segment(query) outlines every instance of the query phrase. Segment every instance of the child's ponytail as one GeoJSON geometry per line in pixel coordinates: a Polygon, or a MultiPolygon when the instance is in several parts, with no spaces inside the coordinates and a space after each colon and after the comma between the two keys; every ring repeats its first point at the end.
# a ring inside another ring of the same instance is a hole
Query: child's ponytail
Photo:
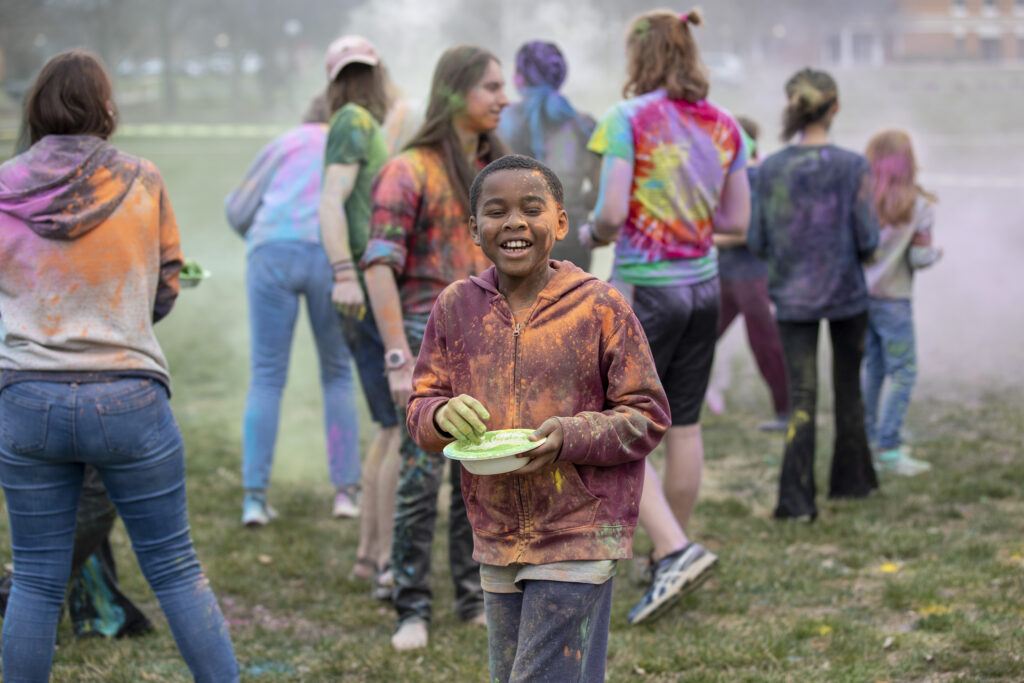
{"type": "Polygon", "coordinates": [[[783,142],[789,141],[795,134],[811,124],[823,119],[838,99],[838,91],[834,79],[826,72],[806,68],[793,75],[785,85],[785,93],[787,97],[787,104],[783,113],[783,129],[781,137],[783,142]]]}

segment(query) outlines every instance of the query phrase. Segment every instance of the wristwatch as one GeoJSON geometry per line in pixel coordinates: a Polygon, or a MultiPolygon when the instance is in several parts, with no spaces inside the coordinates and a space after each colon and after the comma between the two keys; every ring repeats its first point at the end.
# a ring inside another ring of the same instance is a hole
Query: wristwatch
{"type": "Polygon", "coordinates": [[[384,357],[386,370],[390,371],[400,369],[406,365],[411,358],[404,349],[393,349],[387,350],[384,357]]]}

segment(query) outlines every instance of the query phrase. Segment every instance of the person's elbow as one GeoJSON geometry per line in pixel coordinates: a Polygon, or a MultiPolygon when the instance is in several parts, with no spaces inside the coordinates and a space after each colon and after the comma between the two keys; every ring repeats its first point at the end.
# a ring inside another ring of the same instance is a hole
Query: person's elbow
{"type": "Polygon", "coordinates": [[[741,236],[740,237],[746,236],[751,217],[750,204],[744,206],[734,207],[730,210],[720,212],[715,218],[713,222],[713,228],[714,232],[726,235],[741,236]]]}
{"type": "Polygon", "coordinates": [[[621,205],[611,203],[607,203],[601,207],[596,217],[597,222],[612,229],[617,230],[625,223],[628,217],[628,202],[621,205]]]}

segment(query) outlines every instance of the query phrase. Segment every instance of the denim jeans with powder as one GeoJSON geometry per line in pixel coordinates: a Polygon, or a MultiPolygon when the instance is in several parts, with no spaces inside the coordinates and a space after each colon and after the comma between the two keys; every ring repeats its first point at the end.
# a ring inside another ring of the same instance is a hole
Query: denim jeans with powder
{"type": "Polygon", "coordinates": [[[497,683],[516,682],[587,683],[604,681],[610,620],[613,578],[601,584],[575,583],[558,581],[528,580],[519,582],[521,593],[484,593],[488,628],[490,680],[497,683]]]}
{"type": "Polygon", "coordinates": [[[901,431],[918,371],[911,300],[886,300],[874,298],[870,300],[863,377],[863,386],[865,409],[865,422],[869,443],[876,445],[880,452],[898,448],[901,444],[901,431]],[[882,401],[882,389],[887,376],[889,380],[887,391],[882,401]]]}
{"type": "Polygon", "coordinates": [[[225,620],[196,556],[192,542],[186,506],[184,444],[170,407],[166,389],[151,379],[127,379],[95,383],[22,382],[8,386],[0,394],[0,477],[9,518],[15,578],[2,629],[2,662],[4,681],[46,681],[52,664],[57,629],[72,563],[77,508],[86,464],[95,466],[126,528],[141,569],[162,608],[179,649],[196,681],[221,683],[238,680],[238,668],[225,620]]]}
{"type": "Polygon", "coordinates": [[[333,277],[330,265],[322,246],[313,242],[267,242],[250,252],[246,276],[251,340],[251,376],[243,420],[243,485],[248,490],[266,490],[269,482],[278,430],[281,401],[288,374],[289,358],[301,297],[305,298],[307,311],[319,359],[328,468],[332,484],[337,488],[356,486],[360,478],[358,417],[350,355],[331,296],[333,277]]]}

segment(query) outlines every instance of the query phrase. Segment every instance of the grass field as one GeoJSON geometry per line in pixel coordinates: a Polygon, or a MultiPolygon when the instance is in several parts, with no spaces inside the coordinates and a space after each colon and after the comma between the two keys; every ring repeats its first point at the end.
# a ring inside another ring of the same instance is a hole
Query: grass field
{"type": "MultiPolygon", "coordinates": [[[[1024,680],[1024,459],[1024,405],[1019,364],[1009,363],[998,382],[999,353],[1020,354],[1019,334],[995,323],[1011,316],[1022,279],[1007,273],[1022,251],[1012,188],[979,193],[951,187],[940,210],[948,221],[946,272],[921,296],[922,386],[908,416],[916,452],[936,465],[932,473],[913,479],[883,478],[879,495],[861,502],[823,503],[821,519],[811,526],[770,521],[781,452],[780,440],[755,431],[769,404],[742,343],[729,361],[735,370],[726,415],[705,418],[706,480],[690,533],[720,554],[720,570],[707,585],[654,625],[631,628],[624,617],[643,589],[637,564],[623,561],[616,582],[608,666],[610,681],[865,681],[1024,680]],[[1000,292],[998,316],[989,300],[970,306],[979,290],[1000,292]],[[979,263],[979,239],[992,248],[979,263]],[[985,221],[973,213],[984,203],[985,221]]],[[[191,520],[198,552],[228,618],[246,681],[474,681],[486,679],[486,634],[453,619],[442,533],[435,548],[435,621],[428,650],[398,655],[388,647],[395,619],[390,606],[370,600],[367,585],[348,580],[357,538],[357,523],[331,520],[315,356],[304,317],[299,320],[270,496],[282,517],[262,531],[240,528],[240,423],[247,381],[248,346],[243,244],[223,223],[221,201],[265,140],[250,138],[215,140],[125,138],[119,145],[153,160],[166,177],[187,253],[215,274],[197,289],[183,292],[173,314],[157,328],[175,378],[173,404],[187,444],[191,520]]],[[[189,676],[118,526],[114,545],[125,588],[159,624],[156,634],[129,641],[73,640],[68,624],[62,624],[53,681],[187,681],[189,676]]],[[[825,483],[831,444],[830,413],[819,416],[819,482],[825,483]]],[[[933,149],[933,169],[954,168],[957,164],[933,149]]],[[[645,535],[637,534],[636,553],[643,558],[651,546],[645,535]]],[[[1003,171],[1020,172],[1005,154],[1003,171]]],[[[5,543],[0,558],[10,561],[5,543]]]]}

